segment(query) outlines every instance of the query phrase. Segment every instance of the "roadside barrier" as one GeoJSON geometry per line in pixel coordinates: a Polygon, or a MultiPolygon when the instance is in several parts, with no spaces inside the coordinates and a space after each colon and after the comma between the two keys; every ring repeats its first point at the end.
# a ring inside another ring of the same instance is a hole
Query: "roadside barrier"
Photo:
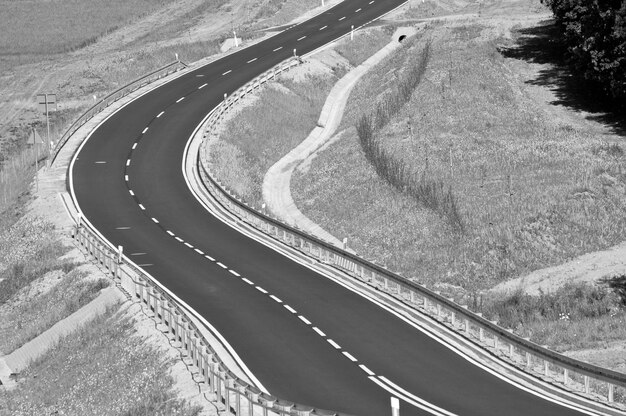
{"type": "Polygon", "coordinates": [[[76,120],[72,124],[62,136],[57,143],[51,153],[50,166],[54,162],[60,150],[74,133],[82,126],[94,116],[116,101],[144,86],[188,66],[182,62],[178,60],[156,70],[133,81],[119,88],[100,100],[86,111],[76,120]]]}
{"type": "Polygon", "coordinates": [[[208,159],[207,138],[222,121],[224,114],[241,98],[286,69],[298,64],[299,58],[291,58],[259,76],[236,91],[213,110],[203,125],[203,140],[198,156],[198,172],[204,187],[224,208],[240,220],[279,241],[290,246],[322,263],[330,265],[365,283],[430,316],[490,353],[531,375],[583,397],[621,411],[626,410],[626,374],[621,373],[570,358],[518,336],[504,328],[459,304],[415,282],[390,271],[381,266],[322,240],[248,205],[230,191],[215,177],[208,159]]]}

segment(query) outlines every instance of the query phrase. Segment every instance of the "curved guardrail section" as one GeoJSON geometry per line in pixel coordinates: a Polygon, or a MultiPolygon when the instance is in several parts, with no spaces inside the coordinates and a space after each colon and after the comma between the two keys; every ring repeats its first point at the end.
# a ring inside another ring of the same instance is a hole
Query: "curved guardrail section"
{"type": "MultiPolygon", "coordinates": [[[[250,206],[228,190],[214,175],[207,157],[207,140],[203,140],[198,156],[198,171],[205,188],[223,207],[245,223],[319,261],[333,266],[359,280],[393,296],[405,304],[426,313],[446,326],[456,331],[496,356],[510,363],[532,375],[585,397],[623,411],[626,407],[626,375],[567,357],[523,338],[473,312],[436,292],[367,260],[293,227],[250,206]]],[[[203,135],[205,139],[220,122],[225,112],[241,98],[286,68],[297,64],[298,58],[292,58],[256,78],[238,90],[220,104],[205,121],[203,135]]]]}
{"type": "Polygon", "coordinates": [[[78,119],[74,121],[61,137],[52,151],[50,165],[54,162],[60,150],[75,132],[95,115],[103,110],[107,107],[121,98],[154,81],[164,77],[183,68],[188,66],[182,62],[178,60],[158,69],[135,80],[119,88],[100,100],[81,115],[78,119]]]}

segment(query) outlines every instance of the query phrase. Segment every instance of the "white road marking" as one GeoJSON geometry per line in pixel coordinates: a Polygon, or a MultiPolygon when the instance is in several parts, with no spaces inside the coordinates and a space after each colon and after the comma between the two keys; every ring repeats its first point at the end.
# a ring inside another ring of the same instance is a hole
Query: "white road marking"
{"type": "Polygon", "coordinates": [[[259,286],[254,287],[261,292],[265,294],[269,293],[266,290],[259,286]]]}
{"type": "Polygon", "coordinates": [[[135,195],[133,191],[131,190],[129,190],[130,195],[133,196],[135,195]]]}
{"type": "Polygon", "coordinates": [[[373,0],[368,3],[369,4],[373,4],[374,2],[374,0],[373,0]]]}
{"type": "Polygon", "coordinates": [[[295,313],[293,314],[297,313],[296,310],[295,310],[291,307],[288,305],[284,305],[285,308],[292,313],[295,313]]]}
{"type": "Polygon", "coordinates": [[[341,349],[341,347],[335,342],[331,339],[327,339],[327,343],[328,342],[336,349],[341,349]]]}
{"type": "Polygon", "coordinates": [[[406,402],[437,416],[457,416],[457,415],[416,396],[395,384],[393,383],[383,376],[378,377],[382,382],[382,383],[375,378],[377,377],[370,377],[370,379],[386,390],[393,393],[406,402]]]}
{"type": "Polygon", "coordinates": [[[175,102],[178,103],[185,99],[185,97],[182,97],[180,98],[175,102]]]}
{"type": "Polygon", "coordinates": [[[360,364],[359,367],[370,376],[374,376],[375,374],[374,372],[369,369],[369,368],[362,364],[360,364]]]}
{"type": "Polygon", "coordinates": [[[99,164],[105,164],[108,162],[104,161],[97,161],[94,163],[99,164]]]}
{"type": "Polygon", "coordinates": [[[197,249],[194,249],[194,251],[201,255],[204,255],[204,252],[199,249],[195,248],[197,249]]]}
{"type": "Polygon", "coordinates": [[[193,245],[189,244],[191,243],[185,242],[184,245],[190,248],[193,248],[193,245]]]}
{"type": "Polygon", "coordinates": [[[155,117],[160,118],[164,113],[164,111],[162,111],[155,117]]]}
{"type": "Polygon", "coordinates": [[[232,70],[229,70],[227,71],[222,74],[223,76],[228,74],[232,72],[232,70]]]}
{"type": "Polygon", "coordinates": [[[152,218],[153,222],[158,223],[160,222],[155,218],[154,217],[152,218]]]}
{"type": "Polygon", "coordinates": [[[356,10],[355,13],[357,13],[363,9],[360,8],[356,10]]]}
{"type": "Polygon", "coordinates": [[[153,266],[153,264],[149,263],[148,263],[144,264],[139,264],[136,266],[143,267],[153,266]]]}
{"type": "Polygon", "coordinates": [[[132,227],[124,226],[122,227],[116,227],[117,230],[127,230],[131,228],[132,227]]]}
{"type": "Polygon", "coordinates": [[[135,142],[132,147],[132,150],[135,150],[138,144],[139,143],[135,142]]]}
{"type": "Polygon", "coordinates": [[[302,40],[306,38],[306,36],[303,36],[297,39],[297,41],[298,41],[302,40]]]}
{"type": "Polygon", "coordinates": [[[313,330],[321,336],[324,337],[326,336],[326,334],[318,328],[317,327],[313,327],[313,330]]]}
{"type": "Polygon", "coordinates": [[[297,317],[305,323],[305,324],[310,325],[311,325],[311,322],[303,316],[301,315],[300,315],[297,317]]]}
{"type": "Polygon", "coordinates": [[[128,175],[125,175],[125,181],[128,182],[129,180],[129,179],[128,175]]]}
{"type": "Polygon", "coordinates": [[[208,85],[207,83],[204,84],[198,87],[198,89],[201,89],[208,85]]]}
{"type": "Polygon", "coordinates": [[[329,26],[324,26],[319,29],[320,31],[323,30],[329,26]]]}
{"type": "Polygon", "coordinates": [[[205,259],[206,258],[211,261],[214,262],[215,262],[215,259],[208,255],[205,255],[205,259]]]}
{"type": "Polygon", "coordinates": [[[282,303],[282,300],[274,295],[269,296],[278,303],[282,303]]]}
{"type": "Polygon", "coordinates": [[[235,271],[231,269],[229,269],[229,272],[235,276],[240,277],[240,274],[239,274],[235,271]]]}
{"type": "Polygon", "coordinates": [[[273,50],[275,52],[283,48],[282,46],[279,47],[273,50]]]}
{"type": "Polygon", "coordinates": [[[140,209],[145,210],[145,208],[142,204],[138,204],[140,208],[140,209]]]}
{"type": "Polygon", "coordinates": [[[337,20],[341,21],[345,19],[347,17],[343,16],[345,17],[341,17],[340,19],[337,20]]]}
{"type": "Polygon", "coordinates": [[[254,58],[248,61],[247,62],[247,63],[251,63],[257,60],[257,58],[254,58]]]}
{"type": "Polygon", "coordinates": [[[149,127],[146,127],[142,132],[142,134],[144,134],[148,131],[149,127]]]}
{"type": "Polygon", "coordinates": [[[148,253],[142,252],[135,252],[137,253],[133,253],[129,254],[132,256],[136,256],[145,255],[148,253]]]}
{"type": "Polygon", "coordinates": [[[182,243],[184,240],[183,239],[179,237],[175,237],[175,238],[177,241],[182,243]]]}
{"type": "Polygon", "coordinates": [[[167,231],[166,230],[167,234],[171,235],[169,236],[174,236],[175,235],[172,231],[168,230],[167,231]]]}
{"type": "Polygon", "coordinates": [[[342,354],[347,357],[347,358],[353,362],[357,362],[358,360],[356,358],[346,351],[343,351],[342,354]]]}
{"type": "Polygon", "coordinates": [[[217,266],[218,265],[223,268],[225,269],[229,268],[227,266],[220,262],[217,262],[217,266]]]}
{"type": "Polygon", "coordinates": [[[129,166],[131,161],[131,159],[127,159],[126,167],[127,166],[129,166]]]}
{"type": "Polygon", "coordinates": [[[242,278],[243,281],[250,285],[254,285],[254,283],[248,279],[246,278],[242,278]]]}

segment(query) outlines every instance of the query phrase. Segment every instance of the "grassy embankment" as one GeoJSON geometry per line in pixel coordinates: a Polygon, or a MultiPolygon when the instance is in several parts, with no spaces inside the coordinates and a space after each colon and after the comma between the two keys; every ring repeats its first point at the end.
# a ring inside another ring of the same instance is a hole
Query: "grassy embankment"
{"type": "MultiPolygon", "coordinates": [[[[553,119],[527,96],[508,60],[498,52],[498,46],[512,41],[481,36],[484,26],[470,25],[433,28],[430,58],[423,78],[406,104],[397,109],[373,135],[380,151],[368,159],[363,150],[368,150],[354,128],[314,160],[309,171],[292,179],[293,198],[303,212],[324,227],[350,237],[349,244],[367,258],[376,259],[403,274],[456,296],[458,300],[484,308],[493,317],[541,342],[577,347],[605,339],[625,339],[623,310],[618,308],[618,298],[608,294],[595,298],[598,288],[575,288],[527,302],[515,297],[499,304],[479,305],[477,293],[496,284],[539,268],[557,264],[583,253],[605,248],[622,241],[626,225],[624,151],[619,144],[605,142],[585,130],[553,119]],[[411,191],[411,184],[425,182],[439,183],[454,199],[462,227],[456,227],[443,212],[428,204],[428,197],[411,191]],[[555,321],[551,307],[537,310],[537,304],[560,303],[552,298],[571,298],[573,290],[602,313],[579,312],[574,301],[554,309],[571,317],[555,321]],[[506,308],[520,309],[516,318],[507,317],[506,308]],[[388,166],[393,180],[380,166],[388,166]]],[[[411,58],[423,50],[423,45],[415,43],[371,71],[353,92],[343,126],[357,125],[363,114],[376,118],[377,106],[400,94],[398,87],[412,71],[411,58]]]]}
{"type": "MultiPolygon", "coordinates": [[[[219,140],[211,146],[211,158],[217,177],[230,189],[247,202],[257,206],[262,204],[262,183],[265,174],[270,167],[308,136],[316,125],[323,105],[332,87],[347,71],[338,65],[325,73],[308,74],[304,79],[291,80],[288,74],[262,88],[257,100],[252,106],[243,108],[235,118],[227,122],[219,140]]],[[[358,33],[354,41],[344,40],[334,49],[353,66],[357,65],[386,44],[390,38],[390,29],[374,29],[358,33]]]]}

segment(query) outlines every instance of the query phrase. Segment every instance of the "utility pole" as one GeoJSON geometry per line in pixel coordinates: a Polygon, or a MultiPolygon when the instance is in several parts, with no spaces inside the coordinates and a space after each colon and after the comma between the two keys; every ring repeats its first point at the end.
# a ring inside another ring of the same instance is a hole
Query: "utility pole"
{"type": "Polygon", "coordinates": [[[56,94],[51,94],[46,93],[37,95],[38,105],[39,111],[46,115],[46,125],[47,131],[46,140],[48,150],[50,147],[50,136],[49,115],[50,111],[57,111],[57,101],[56,94]]]}

